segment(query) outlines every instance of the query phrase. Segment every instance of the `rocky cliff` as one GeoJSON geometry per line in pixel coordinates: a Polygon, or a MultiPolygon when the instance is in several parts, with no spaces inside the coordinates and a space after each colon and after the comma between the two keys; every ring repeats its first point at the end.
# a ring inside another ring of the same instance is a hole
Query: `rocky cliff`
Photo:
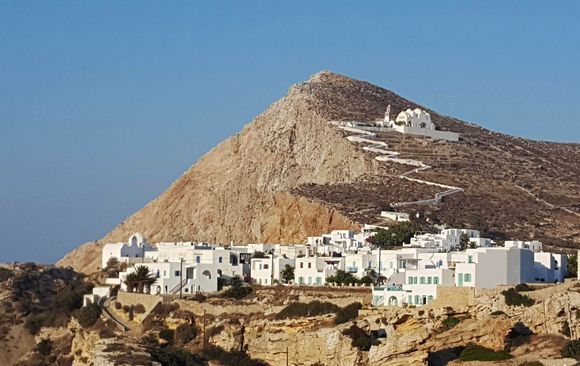
{"type": "MultiPolygon", "coordinates": [[[[435,187],[397,178],[407,168],[397,163],[376,161],[374,154],[347,140],[346,133],[328,122],[336,120],[370,121],[382,117],[387,105],[391,104],[393,113],[418,105],[380,87],[329,72],[320,72],[304,83],[292,86],[286,95],[258,116],[239,133],[227,139],[205,155],[158,197],[121,223],[100,241],[86,244],[65,256],[58,264],[87,272],[95,271],[100,261],[100,243],[125,240],[134,231],[143,232],[150,241],[195,240],[217,243],[281,242],[292,243],[302,242],[306,237],[335,229],[357,228],[362,223],[377,222],[378,213],[394,202],[433,197],[435,187]]],[[[534,237],[560,244],[564,242],[580,243],[580,145],[529,141],[500,134],[444,116],[423,107],[429,111],[437,128],[462,133],[461,141],[457,143],[435,141],[392,133],[379,136],[403,156],[422,160],[434,168],[421,174],[426,179],[465,188],[465,192],[445,199],[444,205],[419,209],[433,223],[475,226],[488,220],[490,232],[498,236],[534,237]]]]}

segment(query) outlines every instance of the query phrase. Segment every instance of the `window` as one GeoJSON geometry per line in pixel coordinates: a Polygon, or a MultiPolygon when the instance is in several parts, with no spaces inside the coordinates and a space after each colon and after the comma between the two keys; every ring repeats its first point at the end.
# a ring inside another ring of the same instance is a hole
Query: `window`
{"type": "Polygon", "coordinates": [[[320,277],[316,277],[316,285],[322,285],[322,278],[320,277]]]}
{"type": "Polygon", "coordinates": [[[302,277],[298,277],[298,282],[300,285],[304,284],[304,278],[302,277]]]}
{"type": "Polygon", "coordinates": [[[408,279],[407,283],[409,284],[413,284],[413,277],[409,276],[408,279]]]}
{"type": "Polygon", "coordinates": [[[264,264],[263,268],[265,269],[269,269],[269,265],[268,264],[264,264]]]}
{"type": "Polygon", "coordinates": [[[415,304],[421,304],[421,297],[419,295],[415,295],[415,304]]]}
{"type": "Polygon", "coordinates": [[[429,303],[433,301],[434,297],[431,295],[428,296],[428,301],[429,303]]]}
{"type": "Polygon", "coordinates": [[[308,279],[308,283],[309,285],[312,284],[312,277],[309,276],[308,279]]]}
{"type": "Polygon", "coordinates": [[[468,263],[473,263],[473,256],[471,255],[469,256],[468,257],[468,263]]]}
{"type": "Polygon", "coordinates": [[[309,262],[308,264],[308,268],[311,268],[311,263],[309,262]]]}
{"type": "Polygon", "coordinates": [[[408,303],[410,304],[414,303],[412,302],[413,298],[412,295],[408,295],[408,303]]]}
{"type": "Polygon", "coordinates": [[[223,258],[221,257],[222,256],[218,257],[218,262],[221,263],[223,262],[223,258]]]}
{"type": "Polygon", "coordinates": [[[439,278],[437,277],[433,277],[433,283],[437,285],[438,283],[439,285],[439,278]]]}
{"type": "Polygon", "coordinates": [[[196,263],[200,263],[201,261],[201,260],[200,256],[196,256],[196,263]]]}
{"type": "Polygon", "coordinates": [[[180,276],[180,271],[176,270],[175,273],[176,278],[178,276],[180,276]]]}
{"type": "Polygon", "coordinates": [[[467,273],[465,274],[464,275],[464,282],[471,282],[471,274],[467,273]]]}
{"type": "Polygon", "coordinates": [[[420,284],[425,284],[425,277],[420,277],[420,284]]]}
{"type": "Polygon", "coordinates": [[[260,262],[259,266],[259,270],[262,270],[262,265],[260,262]]]}
{"type": "Polygon", "coordinates": [[[427,284],[432,284],[432,277],[427,277],[427,284]]]}

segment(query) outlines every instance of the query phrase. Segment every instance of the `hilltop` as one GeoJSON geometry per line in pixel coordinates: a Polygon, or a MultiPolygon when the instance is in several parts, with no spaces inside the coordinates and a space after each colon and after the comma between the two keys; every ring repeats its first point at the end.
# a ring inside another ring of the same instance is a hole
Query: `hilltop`
{"type": "Polygon", "coordinates": [[[222,243],[280,242],[285,243],[303,242],[307,237],[336,229],[357,229],[362,223],[380,223],[379,213],[395,202],[432,198],[438,191],[436,187],[398,178],[408,168],[397,163],[376,161],[376,154],[362,149],[363,145],[347,141],[348,133],[336,127],[331,121],[372,121],[383,117],[386,107],[390,104],[394,115],[405,109],[418,107],[429,112],[436,128],[461,133],[460,142],[437,141],[395,133],[382,133],[377,136],[404,157],[420,160],[434,168],[413,175],[413,177],[463,188],[463,192],[445,198],[441,204],[429,206],[405,206],[402,211],[417,212],[426,227],[441,224],[478,228],[494,238],[538,239],[552,245],[573,246],[580,242],[580,145],[527,140],[499,133],[443,115],[372,84],[330,72],[320,72],[304,82],[291,87],[286,95],[260,114],[239,133],[227,139],[206,154],[158,197],[126,219],[99,241],[86,244],[65,256],[58,264],[71,266],[80,271],[91,272],[99,267],[101,243],[123,241],[133,232],[142,232],[151,241],[195,240],[222,243]]]}

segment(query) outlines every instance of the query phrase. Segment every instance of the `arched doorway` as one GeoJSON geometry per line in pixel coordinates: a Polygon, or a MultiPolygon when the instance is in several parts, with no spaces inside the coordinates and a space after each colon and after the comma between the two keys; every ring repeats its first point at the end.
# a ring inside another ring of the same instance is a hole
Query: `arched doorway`
{"type": "Polygon", "coordinates": [[[398,306],[398,301],[396,297],[395,296],[391,296],[388,301],[388,305],[391,306],[398,306]]]}
{"type": "Polygon", "coordinates": [[[202,272],[202,275],[206,277],[207,279],[211,279],[211,272],[208,270],[206,270],[202,272]]]}

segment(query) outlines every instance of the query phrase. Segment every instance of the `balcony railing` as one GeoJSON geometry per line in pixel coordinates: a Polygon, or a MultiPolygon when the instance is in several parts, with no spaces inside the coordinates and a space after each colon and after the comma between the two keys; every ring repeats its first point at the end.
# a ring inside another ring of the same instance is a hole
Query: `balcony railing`
{"type": "Polygon", "coordinates": [[[358,271],[358,267],[354,266],[348,266],[350,267],[346,267],[346,271],[350,273],[357,273],[358,271]]]}

